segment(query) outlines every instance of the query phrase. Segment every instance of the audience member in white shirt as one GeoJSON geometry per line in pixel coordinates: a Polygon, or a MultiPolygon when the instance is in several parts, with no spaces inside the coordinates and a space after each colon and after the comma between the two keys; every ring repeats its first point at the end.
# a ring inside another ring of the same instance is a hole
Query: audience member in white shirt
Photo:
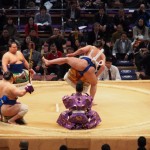
{"type": "Polygon", "coordinates": [[[120,75],[119,70],[116,66],[112,65],[112,57],[107,57],[106,60],[105,68],[101,75],[99,76],[99,80],[121,80],[121,76],[120,75]]]}

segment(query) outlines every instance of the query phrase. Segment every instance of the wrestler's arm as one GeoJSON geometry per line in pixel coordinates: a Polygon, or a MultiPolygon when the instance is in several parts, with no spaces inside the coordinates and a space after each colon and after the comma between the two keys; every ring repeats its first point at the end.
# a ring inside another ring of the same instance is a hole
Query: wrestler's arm
{"type": "Polygon", "coordinates": [[[9,58],[7,54],[8,53],[5,53],[2,58],[2,66],[3,72],[9,71],[8,70],[7,66],[8,67],[7,65],[9,64],[9,58]]]}
{"type": "Polygon", "coordinates": [[[9,86],[10,95],[13,97],[21,97],[23,96],[28,92],[24,89],[20,89],[16,87],[16,86],[12,84],[12,85],[9,86]]]}
{"type": "Polygon", "coordinates": [[[24,65],[27,70],[31,70],[30,71],[33,75],[35,73],[33,69],[31,68],[30,67],[28,62],[25,58],[23,54],[19,51],[21,60],[23,61],[24,65]]]}
{"type": "Polygon", "coordinates": [[[29,69],[29,64],[22,53],[19,51],[18,52],[19,54],[21,59],[22,59],[23,62],[26,69],[29,69]]]}
{"type": "Polygon", "coordinates": [[[72,57],[83,54],[87,53],[91,48],[91,46],[89,45],[86,46],[79,49],[73,53],[72,53],[65,55],[68,57],[72,57]]]}
{"type": "Polygon", "coordinates": [[[96,76],[98,78],[100,74],[104,71],[105,67],[105,63],[106,59],[105,55],[102,53],[100,57],[101,61],[102,61],[100,69],[97,71],[96,76]]]}

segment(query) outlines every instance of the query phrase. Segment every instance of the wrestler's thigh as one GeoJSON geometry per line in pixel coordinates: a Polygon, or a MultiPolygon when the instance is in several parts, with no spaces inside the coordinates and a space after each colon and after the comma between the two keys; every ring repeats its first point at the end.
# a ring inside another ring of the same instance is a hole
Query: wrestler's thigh
{"type": "Polygon", "coordinates": [[[13,105],[3,105],[1,109],[3,110],[1,110],[3,115],[6,116],[12,116],[17,114],[20,110],[21,104],[17,104],[13,105]]]}
{"type": "Polygon", "coordinates": [[[87,81],[92,85],[96,85],[97,83],[97,78],[95,74],[95,70],[92,66],[88,71],[84,73],[84,76],[87,81]]]}
{"type": "Polygon", "coordinates": [[[74,57],[68,57],[67,60],[68,58],[67,62],[71,67],[78,71],[83,71],[87,66],[88,65],[86,60],[74,57]]]}

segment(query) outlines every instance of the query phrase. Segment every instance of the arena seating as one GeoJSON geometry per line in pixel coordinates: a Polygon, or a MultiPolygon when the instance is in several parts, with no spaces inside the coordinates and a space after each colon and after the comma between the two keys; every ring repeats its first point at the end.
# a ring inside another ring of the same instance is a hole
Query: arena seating
{"type": "Polygon", "coordinates": [[[132,61],[119,61],[121,60],[117,61],[116,65],[119,69],[120,75],[122,80],[137,80],[136,69],[136,67],[132,61]]]}
{"type": "MultiPolygon", "coordinates": [[[[31,15],[33,18],[36,12],[37,14],[38,10],[36,9],[6,9],[6,15],[13,18],[15,23],[18,27],[18,31],[20,35],[21,38],[23,38],[25,37],[24,30],[25,24],[26,24],[28,19],[31,15]]],[[[48,12],[51,14],[52,20],[52,27],[56,27],[56,26],[60,28],[62,27],[62,18],[64,18],[65,10],[66,9],[52,9],[48,12]]],[[[95,9],[83,9],[85,10],[81,10],[81,20],[87,20],[88,26],[87,30],[91,30],[92,25],[93,23],[93,19],[95,12],[99,11],[95,9]]],[[[106,12],[109,16],[111,18],[116,14],[118,9],[107,9],[107,12],[106,12]]],[[[41,38],[45,38],[49,37],[49,33],[45,32],[43,32],[39,31],[39,35],[41,38]]],[[[125,12],[129,15],[127,16],[131,17],[132,13],[133,12],[128,9],[125,10],[125,12]]],[[[65,33],[66,38],[68,35],[67,29],[65,33]]]]}
{"type": "Polygon", "coordinates": [[[121,69],[123,70],[119,70],[120,74],[122,80],[137,80],[137,78],[136,71],[134,70],[129,69],[131,70],[125,70],[121,69]]]}

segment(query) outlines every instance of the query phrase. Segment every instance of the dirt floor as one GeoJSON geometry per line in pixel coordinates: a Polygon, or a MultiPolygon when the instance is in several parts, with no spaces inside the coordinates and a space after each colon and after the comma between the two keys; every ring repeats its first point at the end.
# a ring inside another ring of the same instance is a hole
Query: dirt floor
{"type": "MultiPolygon", "coordinates": [[[[137,81],[99,81],[96,95],[94,101],[97,105],[93,105],[92,109],[98,112],[102,120],[102,121],[96,128],[89,130],[75,130],[77,131],[68,130],[60,126],[56,122],[59,114],[65,110],[65,108],[62,102],[62,97],[65,95],[72,95],[70,94],[76,91],[69,85],[64,81],[42,81],[44,82],[36,81],[32,83],[35,88],[34,93],[25,95],[25,96],[17,100],[28,105],[29,107],[29,111],[25,118],[27,125],[23,126],[15,125],[11,125],[4,123],[0,123],[0,138],[4,140],[4,144],[0,142],[0,148],[2,144],[3,145],[12,145],[12,142],[6,142],[6,139],[14,139],[19,140],[20,138],[31,139],[63,139],[69,146],[73,148],[76,144],[68,140],[77,139],[82,139],[82,144],[77,145],[84,145],[84,141],[88,146],[77,146],[80,148],[87,148],[93,150],[99,149],[99,144],[92,142],[92,138],[93,140],[99,142],[97,140],[101,139],[105,142],[105,139],[117,140],[121,139],[125,140],[134,139],[141,135],[145,136],[150,139],[150,116],[149,118],[150,110],[150,81],[144,81],[141,80],[137,81]],[[90,143],[85,140],[91,140],[90,143]]],[[[112,143],[112,150],[115,148],[116,150],[116,145],[112,143]]],[[[133,144],[135,149],[136,142],[133,142],[133,144]]],[[[150,147],[150,143],[146,146],[150,147]]],[[[127,149],[130,150],[130,148],[127,149]]]]}

